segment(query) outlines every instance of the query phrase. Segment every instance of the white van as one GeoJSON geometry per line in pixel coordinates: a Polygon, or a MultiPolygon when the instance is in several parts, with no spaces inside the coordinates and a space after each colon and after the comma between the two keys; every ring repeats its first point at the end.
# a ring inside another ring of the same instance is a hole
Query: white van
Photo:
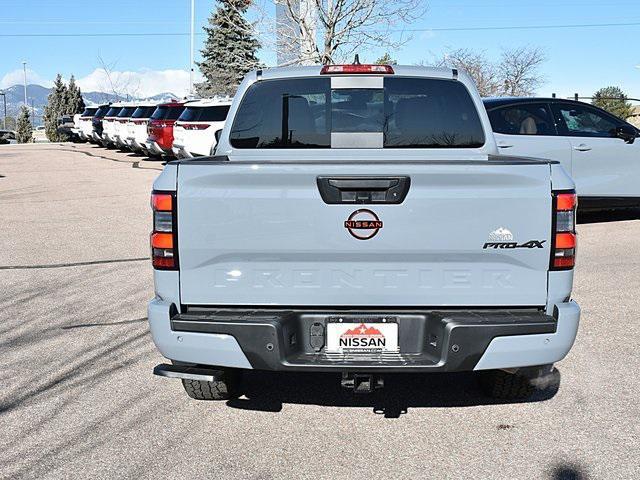
{"type": "Polygon", "coordinates": [[[232,99],[206,99],[188,103],[185,109],[174,126],[173,154],[178,158],[189,158],[210,155],[217,142],[215,133],[224,127],[227,114],[232,103],[232,99]]]}

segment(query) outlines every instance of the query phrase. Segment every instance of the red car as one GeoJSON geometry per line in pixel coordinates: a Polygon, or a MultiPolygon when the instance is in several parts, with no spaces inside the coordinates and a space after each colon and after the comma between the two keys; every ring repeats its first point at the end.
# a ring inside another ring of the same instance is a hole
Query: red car
{"type": "Polygon", "coordinates": [[[158,105],[148,122],[148,138],[146,144],[147,153],[150,155],[172,155],[173,133],[174,124],[185,108],[185,102],[173,101],[158,105]]]}

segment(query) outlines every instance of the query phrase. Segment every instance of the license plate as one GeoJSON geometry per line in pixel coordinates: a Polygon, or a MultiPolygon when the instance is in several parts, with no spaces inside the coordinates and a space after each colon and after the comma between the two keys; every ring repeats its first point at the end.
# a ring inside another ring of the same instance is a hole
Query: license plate
{"type": "Polygon", "coordinates": [[[326,346],[325,351],[328,353],[371,353],[394,352],[398,352],[398,324],[394,322],[359,322],[355,323],[335,322],[327,322],[326,346]]]}

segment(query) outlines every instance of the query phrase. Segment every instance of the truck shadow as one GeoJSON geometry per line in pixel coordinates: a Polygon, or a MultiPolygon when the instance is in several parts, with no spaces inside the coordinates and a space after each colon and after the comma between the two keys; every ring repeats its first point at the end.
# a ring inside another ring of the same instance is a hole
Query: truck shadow
{"type": "Polygon", "coordinates": [[[611,211],[585,212],[578,212],[577,219],[577,223],[581,224],[604,223],[613,222],[635,220],[640,220],[640,209],[627,209],[629,210],[611,211]]]}
{"type": "Polygon", "coordinates": [[[483,394],[478,384],[476,374],[469,372],[459,373],[405,374],[393,374],[385,377],[385,387],[370,394],[357,394],[343,389],[340,385],[340,375],[331,373],[292,373],[258,372],[244,371],[242,382],[242,397],[229,400],[227,406],[238,409],[271,412],[280,412],[285,404],[302,404],[337,407],[354,407],[371,408],[373,413],[382,415],[386,418],[397,418],[409,412],[409,408],[428,408],[463,407],[515,403],[525,403],[545,401],[554,397],[558,390],[560,382],[560,372],[554,368],[554,378],[549,387],[535,392],[533,396],[525,400],[514,401],[494,399],[483,394]]]}

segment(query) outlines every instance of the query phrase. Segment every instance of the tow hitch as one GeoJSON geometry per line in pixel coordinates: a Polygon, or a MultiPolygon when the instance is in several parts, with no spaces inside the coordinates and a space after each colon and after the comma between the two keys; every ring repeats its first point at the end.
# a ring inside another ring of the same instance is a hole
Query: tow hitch
{"type": "Polygon", "coordinates": [[[342,372],[341,386],[346,389],[352,390],[356,393],[371,393],[376,389],[380,389],[384,387],[384,379],[380,376],[369,374],[342,372]]]}

